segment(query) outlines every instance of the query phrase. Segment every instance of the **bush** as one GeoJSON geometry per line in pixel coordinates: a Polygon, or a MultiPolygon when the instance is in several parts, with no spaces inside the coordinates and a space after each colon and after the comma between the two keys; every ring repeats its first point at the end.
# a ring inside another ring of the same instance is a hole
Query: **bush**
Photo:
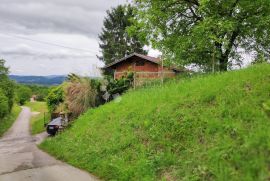
{"type": "Polygon", "coordinates": [[[63,88],[62,86],[58,86],[58,87],[53,88],[50,90],[46,100],[47,101],[47,105],[50,112],[52,112],[56,110],[57,106],[64,102],[64,93],[63,88]]]}
{"type": "Polygon", "coordinates": [[[32,92],[30,88],[26,86],[22,85],[19,85],[17,88],[16,93],[17,97],[17,101],[20,105],[24,105],[27,101],[29,101],[32,94],[32,92]]]}
{"type": "Polygon", "coordinates": [[[7,98],[1,89],[0,90],[0,118],[4,118],[9,112],[8,98],[7,98]]]}
{"type": "Polygon", "coordinates": [[[134,75],[132,72],[127,72],[126,75],[119,79],[115,80],[113,78],[109,76],[105,77],[105,82],[103,83],[106,88],[105,92],[106,92],[110,95],[109,100],[113,99],[112,98],[112,95],[117,94],[122,94],[132,87],[134,78],[133,79],[134,75]]]}
{"type": "Polygon", "coordinates": [[[9,71],[7,67],[5,67],[5,61],[1,59],[0,60],[0,88],[2,92],[3,95],[7,98],[8,104],[8,112],[12,112],[11,111],[14,101],[14,84],[8,77],[8,75],[9,71]]]}

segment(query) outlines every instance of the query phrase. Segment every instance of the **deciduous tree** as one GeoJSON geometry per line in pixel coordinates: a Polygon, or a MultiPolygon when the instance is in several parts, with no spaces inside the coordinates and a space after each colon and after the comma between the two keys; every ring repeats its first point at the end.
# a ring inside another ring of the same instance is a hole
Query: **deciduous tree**
{"type": "Polygon", "coordinates": [[[194,63],[203,67],[209,70],[210,67],[215,68],[222,71],[226,71],[233,61],[241,62],[241,56],[243,51],[253,52],[267,56],[270,54],[269,47],[270,44],[268,40],[270,32],[269,24],[270,24],[270,0],[165,0],[135,0],[138,9],[137,18],[137,25],[134,27],[141,31],[140,36],[145,39],[149,39],[151,44],[163,52],[164,57],[174,63],[185,65],[194,63]]]}

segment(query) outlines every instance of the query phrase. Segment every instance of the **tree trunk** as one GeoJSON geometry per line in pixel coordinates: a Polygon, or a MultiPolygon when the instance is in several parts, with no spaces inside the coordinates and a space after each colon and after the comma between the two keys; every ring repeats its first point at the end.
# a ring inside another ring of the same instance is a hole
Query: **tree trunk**
{"type": "Polygon", "coordinates": [[[219,70],[222,71],[227,71],[228,69],[228,57],[226,57],[222,56],[219,61],[219,70]]]}
{"type": "Polygon", "coordinates": [[[239,34],[239,27],[237,27],[237,28],[232,34],[229,40],[229,43],[224,53],[222,53],[222,51],[221,47],[219,47],[221,52],[221,56],[219,60],[219,67],[220,71],[227,71],[228,69],[229,56],[231,52],[233,45],[236,40],[236,39],[239,34]]]}

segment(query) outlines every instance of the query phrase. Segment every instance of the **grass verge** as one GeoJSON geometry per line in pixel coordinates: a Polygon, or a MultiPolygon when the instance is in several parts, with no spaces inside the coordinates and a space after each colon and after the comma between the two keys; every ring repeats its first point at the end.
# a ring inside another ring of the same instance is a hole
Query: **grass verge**
{"type": "Polygon", "coordinates": [[[4,119],[0,120],[0,137],[3,136],[3,135],[12,125],[14,123],[18,116],[21,111],[21,107],[15,104],[12,109],[12,113],[11,111],[10,115],[6,116],[4,119]]]}
{"type": "Polygon", "coordinates": [[[45,119],[46,121],[49,120],[49,116],[46,103],[44,102],[29,102],[24,106],[30,107],[32,112],[35,112],[39,114],[34,114],[31,118],[30,124],[31,128],[31,134],[37,134],[45,131],[44,122],[44,112],[45,114],[45,119]]]}
{"type": "Polygon", "coordinates": [[[193,78],[165,84],[162,88],[152,88],[129,92],[120,99],[85,113],[73,124],[71,128],[53,138],[46,139],[40,146],[41,148],[58,158],[80,168],[84,169],[106,180],[270,180],[270,174],[269,166],[270,160],[270,64],[264,64],[251,67],[245,70],[235,71],[213,75],[200,76],[193,78]]]}

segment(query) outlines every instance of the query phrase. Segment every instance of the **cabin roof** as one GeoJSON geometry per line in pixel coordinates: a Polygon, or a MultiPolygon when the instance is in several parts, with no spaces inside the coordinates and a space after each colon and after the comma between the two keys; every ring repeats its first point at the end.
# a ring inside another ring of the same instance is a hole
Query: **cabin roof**
{"type": "Polygon", "coordinates": [[[109,68],[122,62],[127,60],[132,57],[136,56],[149,61],[153,63],[158,64],[160,63],[160,59],[158,58],[153,57],[140,54],[136,53],[132,53],[134,54],[131,54],[127,56],[113,62],[104,67],[104,69],[109,68]]]}

